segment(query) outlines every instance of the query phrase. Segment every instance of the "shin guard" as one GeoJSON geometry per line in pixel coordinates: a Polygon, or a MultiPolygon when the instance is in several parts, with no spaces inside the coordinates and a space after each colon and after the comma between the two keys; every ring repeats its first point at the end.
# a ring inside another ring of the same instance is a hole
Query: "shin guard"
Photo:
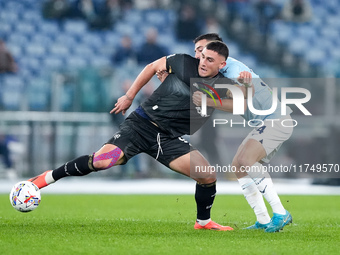
{"type": "Polygon", "coordinates": [[[202,184],[196,183],[195,202],[196,200],[197,208],[197,219],[204,220],[209,219],[210,217],[210,212],[215,198],[216,192],[216,181],[210,184],[202,184]]]}
{"type": "Polygon", "coordinates": [[[64,177],[69,176],[83,176],[88,174],[95,170],[92,163],[93,157],[93,155],[85,155],[68,162],[60,167],[54,170],[53,169],[52,176],[55,181],[56,181],[64,177]]]}

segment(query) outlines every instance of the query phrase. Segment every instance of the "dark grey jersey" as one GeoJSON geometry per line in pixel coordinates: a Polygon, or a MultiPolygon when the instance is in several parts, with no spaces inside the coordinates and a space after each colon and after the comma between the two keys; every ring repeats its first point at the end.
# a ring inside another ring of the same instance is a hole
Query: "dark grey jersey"
{"type": "MultiPolygon", "coordinates": [[[[177,137],[187,134],[193,134],[205,123],[209,116],[202,116],[198,113],[196,108],[192,101],[192,93],[198,88],[192,87],[191,89],[190,78],[199,78],[198,70],[199,60],[185,54],[175,54],[167,57],[167,69],[169,73],[168,77],[163,82],[146,101],[144,101],[141,105],[145,112],[163,131],[167,132],[170,136],[177,137]]],[[[217,76],[211,79],[205,79],[205,83],[213,83],[218,78],[224,76],[219,73],[217,76]]],[[[210,115],[215,109],[208,107],[208,115],[210,115]]]]}

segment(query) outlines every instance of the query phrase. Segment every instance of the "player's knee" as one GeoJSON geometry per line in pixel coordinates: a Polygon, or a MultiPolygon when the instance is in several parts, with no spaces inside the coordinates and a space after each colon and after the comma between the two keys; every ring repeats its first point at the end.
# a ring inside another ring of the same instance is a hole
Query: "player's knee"
{"type": "Polygon", "coordinates": [[[93,167],[98,170],[99,170],[105,169],[110,168],[108,167],[110,162],[106,163],[105,161],[95,161],[97,162],[93,162],[93,167]]]}
{"type": "Polygon", "coordinates": [[[110,168],[115,165],[121,164],[123,162],[123,158],[124,154],[120,148],[116,147],[116,148],[108,152],[103,153],[99,154],[96,153],[94,156],[93,161],[93,167],[97,170],[102,170],[110,168]]]}
{"type": "Polygon", "coordinates": [[[209,178],[197,178],[197,182],[203,184],[208,184],[216,182],[216,177],[211,177],[209,178]]]}

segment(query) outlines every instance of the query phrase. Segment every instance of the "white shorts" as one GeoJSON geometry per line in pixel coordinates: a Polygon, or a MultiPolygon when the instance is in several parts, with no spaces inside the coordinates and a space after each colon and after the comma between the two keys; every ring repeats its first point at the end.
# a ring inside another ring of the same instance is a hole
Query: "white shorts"
{"type": "Polygon", "coordinates": [[[264,124],[253,129],[243,141],[242,144],[243,146],[249,139],[253,139],[259,141],[263,146],[266,152],[267,156],[260,160],[266,163],[270,163],[269,162],[279,149],[284,141],[288,140],[292,134],[294,124],[290,116],[285,116],[279,120],[263,120],[264,124]]]}

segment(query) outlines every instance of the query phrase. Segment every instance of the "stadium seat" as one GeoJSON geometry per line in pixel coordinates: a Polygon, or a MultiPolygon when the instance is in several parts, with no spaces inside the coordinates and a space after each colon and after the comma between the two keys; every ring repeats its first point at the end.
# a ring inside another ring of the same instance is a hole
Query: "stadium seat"
{"type": "Polygon", "coordinates": [[[7,45],[13,44],[16,45],[23,47],[27,45],[28,45],[29,41],[28,37],[19,33],[11,33],[9,36],[7,41],[7,45]]]}
{"type": "Polygon", "coordinates": [[[295,27],[294,32],[295,36],[302,37],[306,39],[308,41],[313,41],[317,37],[318,33],[317,29],[314,27],[310,25],[299,25],[295,27]]]}
{"type": "Polygon", "coordinates": [[[78,45],[74,45],[76,46],[72,49],[72,53],[75,55],[77,55],[81,57],[92,58],[94,55],[92,48],[86,45],[82,44],[78,45]]]}
{"type": "Polygon", "coordinates": [[[23,93],[20,91],[15,91],[11,89],[5,88],[7,89],[2,89],[1,96],[1,101],[4,108],[4,110],[19,110],[21,109],[21,105],[23,101],[22,99],[23,97],[23,93]]]}
{"type": "Polygon", "coordinates": [[[252,55],[248,54],[247,55],[243,54],[240,54],[239,57],[238,61],[239,60],[244,63],[244,64],[250,68],[256,68],[257,66],[257,62],[256,58],[252,55]]]}
{"type": "Polygon", "coordinates": [[[142,23],[144,18],[142,12],[138,10],[134,9],[129,9],[131,10],[127,10],[125,14],[125,17],[123,18],[124,22],[128,23],[135,26],[140,24],[142,23]]]}
{"type": "Polygon", "coordinates": [[[173,44],[170,48],[170,52],[181,53],[188,54],[192,56],[193,54],[193,46],[191,42],[187,43],[177,43],[173,44]]]}
{"type": "Polygon", "coordinates": [[[309,42],[303,38],[297,37],[299,38],[294,38],[294,40],[289,41],[288,44],[288,48],[294,55],[298,56],[305,55],[306,51],[307,53],[309,49],[309,42]]]}
{"type": "Polygon", "coordinates": [[[72,47],[77,45],[79,42],[77,38],[78,37],[72,34],[69,34],[62,31],[56,37],[55,35],[54,41],[56,45],[58,44],[64,46],[62,47],[67,47],[68,49],[72,48],[72,47]]]}
{"type": "MultiPolygon", "coordinates": [[[[102,46],[98,51],[100,54],[107,55],[111,56],[115,51],[115,50],[120,44],[120,35],[116,34],[118,33],[112,33],[112,32],[105,35],[104,34],[103,44],[102,46]]],[[[134,43],[135,39],[135,37],[133,41],[134,43]]]]}
{"type": "Polygon", "coordinates": [[[223,40],[226,42],[226,43],[228,47],[229,51],[230,57],[236,58],[237,59],[240,53],[240,51],[238,45],[230,41],[223,40]]]}
{"type": "Polygon", "coordinates": [[[69,56],[69,48],[60,43],[56,43],[52,44],[49,48],[49,52],[53,55],[60,56],[69,56]]]}
{"type": "Polygon", "coordinates": [[[36,30],[35,26],[29,23],[21,22],[17,23],[16,23],[13,28],[16,33],[26,35],[33,35],[36,31],[36,30]]]}
{"type": "Polygon", "coordinates": [[[94,57],[89,61],[91,66],[97,68],[103,67],[107,67],[111,66],[111,62],[109,58],[102,56],[96,56],[98,57],[94,57]]]}
{"type": "Polygon", "coordinates": [[[98,47],[102,46],[103,42],[102,43],[102,39],[98,34],[86,33],[81,37],[81,42],[86,45],[94,47],[98,47]]]}
{"type": "Polygon", "coordinates": [[[44,59],[43,58],[43,63],[45,67],[53,71],[57,71],[63,68],[65,63],[61,57],[53,56],[49,56],[44,59]]]}
{"type": "Polygon", "coordinates": [[[20,110],[22,106],[25,85],[24,81],[19,77],[14,75],[6,75],[6,76],[2,78],[3,85],[2,83],[1,88],[1,100],[2,104],[6,111],[7,110],[20,110]]]}
{"type": "Polygon", "coordinates": [[[44,22],[43,19],[43,18],[40,11],[30,10],[26,9],[28,10],[26,10],[22,13],[22,17],[25,21],[30,22],[34,22],[32,23],[38,22],[42,22],[40,23],[44,22]]]}
{"type": "Polygon", "coordinates": [[[2,79],[2,80],[4,84],[2,85],[8,88],[12,88],[10,89],[22,91],[24,87],[24,83],[22,79],[16,75],[8,75],[2,79]]]}
{"type": "Polygon", "coordinates": [[[60,33],[60,29],[58,24],[56,22],[50,21],[45,21],[43,22],[37,26],[37,30],[46,35],[52,37],[54,37],[60,33]]]}
{"type": "Polygon", "coordinates": [[[67,66],[73,69],[80,69],[86,67],[88,63],[87,62],[85,59],[85,58],[73,56],[70,57],[66,60],[67,66]]]}
{"type": "Polygon", "coordinates": [[[26,68],[21,68],[19,65],[19,70],[16,74],[18,77],[19,75],[21,79],[24,83],[26,87],[30,82],[30,81],[36,76],[32,74],[30,70],[26,68]]]}
{"type": "Polygon", "coordinates": [[[310,50],[308,54],[306,54],[305,58],[307,61],[309,63],[314,66],[320,66],[324,65],[327,61],[328,60],[326,57],[327,55],[325,51],[320,49],[312,49],[314,50],[310,50]]]}
{"type": "Polygon", "coordinates": [[[34,44],[39,44],[45,47],[47,47],[52,44],[53,41],[51,37],[47,35],[41,33],[37,33],[33,35],[32,34],[31,41],[34,44]]]}
{"type": "Polygon", "coordinates": [[[80,41],[83,46],[85,46],[89,48],[92,52],[96,53],[100,53],[100,49],[102,48],[104,44],[103,42],[103,38],[97,34],[92,34],[93,33],[89,34],[85,34],[84,36],[82,36],[80,41]]]}
{"type": "Polygon", "coordinates": [[[336,42],[337,42],[340,37],[339,28],[333,27],[325,27],[320,30],[320,34],[322,35],[322,41],[329,40],[336,42]]]}
{"type": "Polygon", "coordinates": [[[11,10],[8,10],[0,12],[0,18],[2,22],[5,21],[7,23],[12,24],[16,24],[19,19],[19,17],[18,13],[15,12],[11,10]]]}
{"type": "Polygon", "coordinates": [[[327,10],[329,14],[338,14],[339,5],[339,1],[337,0],[329,0],[324,3],[325,7],[327,10]]]}
{"type": "Polygon", "coordinates": [[[0,28],[0,38],[7,38],[7,34],[8,35],[11,33],[12,29],[11,24],[4,22],[2,22],[0,28]]]}
{"type": "Polygon", "coordinates": [[[148,10],[150,11],[145,11],[144,16],[145,17],[143,21],[144,22],[148,23],[151,25],[156,27],[159,31],[163,31],[163,29],[167,28],[169,23],[168,24],[168,19],[165,10],[148,10]]]}
{"type": "Polygon", "coordinates": [[[4,8],[6,8],[7,12],[11,12],[12,11],[17,12],[15,11],[20,11],[24,10],[24,6],[22,5],[21,1],[5,1],[5,5],[4,8]]]}
{"type": "Polygon", "coordinates": [[[338,15],[329,15],[326,20],[327,24],[326,28],[329,28],[338,29],[339,32],[340,26],[340,20],[338,15]]]}
{"type": "MultiPolygon", "coordinates": [[[[133,36],[137,32],[134,26],[131,26],[131,25],[124,22],[120,22],[120,21],[115,24],[115,30],[118,34],[123,35],[128,35],[133,36]]],[[[142,25],[141,23],[140,25],[142,25]]]]}
{"type": "Polygon", "coordinates": [[[25,51],[28,56],[37,57],[41,57],[45,56],[46,51],[45,47],[44,47],[40,44],[32,44],[34,43],[30,44],[25,47],[25,51]]]}
{"type": "Polygon", "coordinates": [[[47,111],[49,107],[50,97],[50,90],[49,83],[44,79],[32,79],[29,86],[27,89],[27,94],[26,94],[28,102],[29,110],[40,111],[47,111]]]}
{"type": "Polygon", "coordinates": [[[21,57],[22,53],[22,48],[21,46],[16,44],[10,43],[11,44],[7,44],[7,47],[14,57],[16,59],[20,57],[21,57]]]}
{"type": "Polygon", "coordinates": [[[86,34],[87,28],[87,24],[82,20],[66,20],[64,24],[64,30],[65,32],[80,35],[84,35],[85,32],[86,34]]]}
{"type": "Polygon", "coordinates": [[[291,39],[292,33],[292,28],[288,25],[286,23],[279,21],[277,21],[272,23],[270,28],[271,34],[274,40],[281,44],[286,44],[291,39]]]}
{"type": "Polygon", "coordinates": [[[321,6],[320,4],[319,8],[313,8],[313,15],[318,17],[322,19],[323,20],[325,20],[329,14],[328,10],[326,9],[324,4],[328,1],[324,2],[321,6]]]}
{"type": "Polygon", "coordinates": [[[42,68],[42,65],[40,59],[38,58],[27,56],[23,57],[21,57],[18,62],[19,66],[19,69],[23,69],[30,70],[28,71],[32,74],[36,74],[40,72],[42,68]]]}
{"type": "Polygon", "coordinates": [[[120,35],[117,33],[112,32],[110,33],[106,33],[108,34],[104,35],[104,44],[117,45],[119,45],[120,41],[121,35],[120,35]]]}

